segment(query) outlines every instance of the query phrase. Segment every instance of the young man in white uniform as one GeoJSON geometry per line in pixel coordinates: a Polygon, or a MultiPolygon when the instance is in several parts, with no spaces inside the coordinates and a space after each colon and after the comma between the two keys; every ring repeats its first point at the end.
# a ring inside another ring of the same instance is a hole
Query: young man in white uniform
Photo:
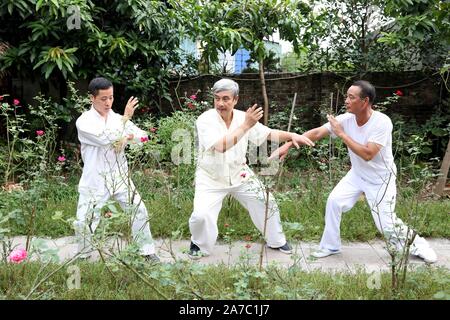
{"type": "MultiPolygon", "coordinates": [[[[198,117],[196,124],[198,143],[198,158],[195,182],[195,195],[193,212],[189,220],[189,225],[192,236],[189,256],[194,259],[211,254],[218,235],[217,222],[223,199],[229,194],[239,201],[249,212],[253,222],[260,232],[264,234],[265,212],[265,188],[246,164],[246,155],[249,141],[259,146],[268,139],[278,141],[292,141],[297,148],[302,144],[313,146],[312,142],[306,137],[293,133],[270,129],[257,121],[263,116],[263,110],[255,105],[249,108],[246,112],[233,109],[238,101],[239,87],[237,83],[229,79],[222,79],[215,83],[212,89],[214,96],[214,109],[208,110],[198,117]]],[[[292,250],[284,235],[280,221],[279,209],[272,195],[270,195],[265,237],[268,246],[289,254],[292,250]]]]}
{"type": "Polygon", "coordinates": [[[78,244],[78,251],[82,257],[89,257],[92,250],[91,242],[92,235],[100,221],[100,211],[106,202],[111,198],[115,198],[122,207],[132,215],[132,231],[133,239],[139,245],[141,253],[148,261],[155,262],[159,260],[155,253],[155,249],[148,222],[148,213],[133,183],[128,176],[128,166],[124,150],[127,143],[141,143],[141,137],[144,141],[147,136],[146,132],[140,129],[129,120],[138,104],[137,98],[131,96],[125,108],[124,117],[111,110],[114,98],[112,83],[107,79],[99,77],[92,80],[88,88],[92,104],[91,109],[85,112],[77,119],[76,124],[79,140],[81,144],[81,154],[84,165],[82,175],[78,186],[79,194],[77,213],[77,219],[74,223],[78,244]]]}
{"type": "MultiPolygon", "coordinates": [[[[396,170],[392,150],[392,132],[393,126],[389,117],[372,109],[375,96],[375,89],[369,82],[360,80],[355,82],[348,90],[345,102],[347,113],[335,117],[328,115],[329,122],[322,126],[305,132],[304,136],[316,141],[330,134],[332,138],[340,137],[347,146],[352,166],[350,171],[345,175],[332,191],[327,201],[325,219],[325,228],[320,244],[320,249],[312,254],[315,258],[322,258],[340,252],[341,243],[340,236],[340,225],[342,213],[350,210],[354,205],[362,193],[364,193],[377,227],[398,250],[402,249],[406,240],[407,226],[395,215],[396,189],[396,170]]],[[[425,239],[417,235],[411,248],[411,254],[418,256],[428,263],[434,263],[437,259],[436,254],[425,239]]],[[[287,143],[272,154],[282,159],[286,156],[291,145],[287,143]]]]}

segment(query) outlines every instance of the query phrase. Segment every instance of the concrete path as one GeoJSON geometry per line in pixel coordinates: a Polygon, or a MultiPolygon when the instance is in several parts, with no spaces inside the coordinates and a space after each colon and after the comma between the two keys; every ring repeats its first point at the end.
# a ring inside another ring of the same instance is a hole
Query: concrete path
{"type": "MultiPolygon", "coordinates": [[[[298,266],[305,271],[310,271],[319,269],[329,272],[353,272],[359,269],[363,269],[367,272],[382,271],[388,271],[390,258],[384,247],[384,243],[381,239],[367,242],[359,242],[343,243],[341,253],[321,259],[310,258],[310,253],[318,247],[318,243],[306,242],[290,242],[294,249],[294,254],[287,255],[277,250],[266,248],[264,252],[263,261],[264,265],[276,265],[284,267],[298,266]]],[[[222,264],[231,266],[241,264],[259,264],[259,259],[261,248],[261,243],[234,242],[230,245],[220,242],[216,244],[214,254],[194,261],[193,263],[208,264],[222,264]]],[[[174,262],[174,256],[178,259],[190,260],[186,253],[189,246],[190,240],[169,241],[168,239],[156,239],[157,253],[162,262],[174,262]]],[[[48,248],[56,248],[61,261],[72,258],[76,248],[73,236],[56,239],[43,239],[48,248]]],[[[450,269],[450,239],[427,239],[436,252],[439,260],[432,266],[442,266],[450,269]]],[[[13,246],[25,248],[26,237],[14,237],[13,246]]],[[[412,255],[410,261],[413,266],[424,266],[424,261],[412,255]]],[[[98,253],[94,251],[90,261],[95,261],[99,259],[98,253]]],[[[114,245],[115,250],[120,246],[124,246],[125,242],[114,245]]]]}

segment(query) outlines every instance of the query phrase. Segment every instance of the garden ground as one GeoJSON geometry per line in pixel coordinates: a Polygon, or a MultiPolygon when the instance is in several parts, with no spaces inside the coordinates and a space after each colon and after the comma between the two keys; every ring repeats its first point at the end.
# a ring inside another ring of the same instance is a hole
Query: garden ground
{"type": "MultiPolygon", "coordinates": [[[[286,255],[277,250],[270,249],[264,250],[264,265],[273,265],[283,267],[290,267],[295,266],[305,271],[310,271],[318,269],[329,272],[354,272],[358,270],[363,270],[367,272],[383,271],[389,271],[390,256],[386,250],[384,241],[377,239],[363,242],[343,242],[341,253],[322,259],[315,259],[309,255],[319,246],[317,242],[296,241],[291,243],[294,249],[292,255],[286,255]]],[[[206,265],[224,265],[233,266],[242,264],[258,266],[261,249],[261,243],[234,241],[228,243],[220,242],[216,244],[214,253],[207,257],[203,257],[195,262],[206,265]]],[[[189,240],[156,239],[157,253],[163,263],[175,262],[175,260],[189,260],[187,253],[189,246],[189,240]]],[[[69,236],[56,239],[45,239],[46,245],[49,249],[57,249],[60,262],[73,258],[76,246],[74,237],[69,236]]],[[[438,255],[438,261],[432,266],[439,266],[450,269],[450,240],[441,238],[428,239],[430,244],[438,255]]],[[[410,263],[412,268],[424,265],[423,260],[417,257],[411,256],[410,263]]],[[[26,237],[16,237],[12,240],[14,246],[25,247],[26,237]]],[[[100,260],[98,253],[93,251],[91,262],[100,260]]],[[[117,250],[118,246],[123,247],[124,243],[112,245],[117,250]]]]}

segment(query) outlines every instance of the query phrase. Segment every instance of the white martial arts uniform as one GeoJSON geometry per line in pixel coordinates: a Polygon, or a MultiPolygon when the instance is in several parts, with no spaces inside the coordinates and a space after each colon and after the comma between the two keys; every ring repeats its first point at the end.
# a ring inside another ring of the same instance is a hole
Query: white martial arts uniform
{"type": "MultiPolygon", "coordinates": [[[[214,109],[210,109],[199,116],[196,122],[196,126],[198,141],[198,154],[195,184],[195,195],[193,212],[189,220],[189,225],[192,236],[191,241],[198,246],[205,255],[211,254],[218,235],[217,222],[223,199],[229,194],[239,201],[249,212],[251,218],[256,227],[263,233],[264,227],[265,205],[265,188],[246,163],[246,156],[249,140],[258,146],[266,141],[271,129],[259,123],[254,126],[232,147],[222,154],[214,149],[214,144],[226,135],[232,132],[245,122],[245,112],[234,109],[232,122],[228,128],[218,112],[214,109]]],[[[265,238],[269,247],[277,248],[282,246],[287,242],[281,226],[279,210],[274,198],[270,194],[269,199],[269,210],[265,238]]]]}
{"type": "MultiPolygon", "coordinates": [[[[362,193],[364,193],[377,228],[400,250],[404,244],[406,238],[407,226],[395,215],[396,193],[396,168],[392,152],[392,132],[393,126],[389,117],[375,110],[367,123],[362,126],[358,126],[354,114],[346,113],[335,118],[341,125],[345,133],[358,143],[364,145],[370,142],[383,146],[371,161],[366,161],[348,148],[352,168],[341,180],[332,191],[328,198],[326,206],[325,228],[320,245],[321,249],[339,250],[341,246],[340,233],[341,214],[350,210],[354,205],[362,193]]],[[[412,255],[418,247],[428,246],[428,242],[417,234],[411,250],[412,255]]],[[[331,137],[337,137],[332,131],[330,123],[325,123],[324,127],[330,132],[331,137]]]]}
{"type": "Polygon", "coordinates": [[[128,177],[128,166],[124,150],[117,154],[114,150],[113,143],[122,137],[133,134],[134,138],[130,143],[141,143],[140,138],[148,135],[129,120],[124,124],[122,116],[110,110],[106,121],[92,106],[89,111],[84,112],[76,121],[76,125],[81,146],[81,154],[84,165],[82,175],[78,186],[79,198],[77,212],[77,219],[74,223],[78,244],[78,252],[86,253],[92,250],[91,244],[92,234],[100,222],[100,210],[111,197],[115,198],[124,210],[132,215],[132,231],[133,239],[140,247],[141,254],[145,255],[154,254],[155,250],[148,222],[148,213],[133,183],[128,177]]]}

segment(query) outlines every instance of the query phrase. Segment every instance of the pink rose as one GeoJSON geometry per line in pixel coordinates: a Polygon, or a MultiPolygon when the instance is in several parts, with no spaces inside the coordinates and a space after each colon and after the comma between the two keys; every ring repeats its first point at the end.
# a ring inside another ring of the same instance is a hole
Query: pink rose
{"type": "Polygon", "coordinates": [[[36,130],[36,134],[37,136],[41,136],[44,135],[44,131],[42,130],[36,130]]]}
{"type": "Polygon", "coordinates": [[[27,258],[27,251],[23,249],[16,249],[12,251],[8,257],[8,261],[14,263],[19,263],[23,261],[23,260],[27,258]]]}
{"type": "Polygon", "coordinates": [[[58,159],[59,162],[64,162],[66,160],[65,156],[61,155],[63,156],[59,156],[58,159]]]}
{"type": "Polygon", "coordinates": [[[147,136],[144,136],[140,138],[140,141],[144,143],[150,140],[148,138],[147,136]]]}
{"type": "Polygon", "coordinates": [[[189,98],[193,100],[196,100],[197,98],[198,97],[194,94],[193,96],[192,94],[189,98]]]}
{"type": "Polygon", "coordinates": [[[14,99],[13,102],[14,105],[17,106],[21,103],[20,102],[18,99],[14,99]]]}
{"type": "Polygon", "coordinates": [[[188,108],[192,110],[196,109],[195,108],[194,104],[189,102],[187,105],[188,108]]]}
{"type": "Polygon", "coordinates": [[[105,218],[111,218],[113,214],[111,214],[113,213],[109,211],[104,214],[105,218]]]}
{"type": "Polygon", "coordinates": [[[244,246],[248,249],[252,248],[251,247],[251,244],[247,244],[244,246]]]}
{"type": "Polygon", "coordinates": [[[154,133],[155,132],[157,131],[157,128],[154,127],[149,130],[154,133]]]}
{"type": "Polygon", "coordinates": [[[246,172],[242,172],[240,175],[240,177],[244,178],[248,175],[247,174],[246,172]]]}

